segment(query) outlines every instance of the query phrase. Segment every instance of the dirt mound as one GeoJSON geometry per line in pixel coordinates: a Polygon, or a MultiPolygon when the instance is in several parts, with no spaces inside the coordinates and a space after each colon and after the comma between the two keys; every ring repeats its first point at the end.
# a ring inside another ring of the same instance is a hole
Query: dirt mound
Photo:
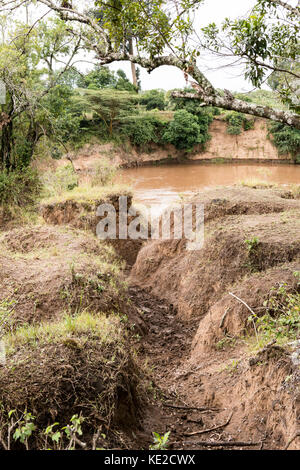
{"type": "Polygon", "coordinates": [[[236,282],[253,272],[262,271],[274,266],[290,262],[298,257],[300,253],[299,223],[300,207],[299,201],[286,201],[268,191],[252,190],[244,188],[225,189],[223,199],[217,197],[221,190],[208,190],[194,198],[193,202],[202,202],[205,206],[205,244],[200,251],[186,251],[186,240],[154,240],[147,243],[139,253],[131,276],[134,282],[152,289],[153,293],[164,298],[177,307],[180,315],[186,318],[204,315],[213,304],[222,297],[223,293],[236,282]]]}
{"type": "Polygon", "coordinates": [[[299,207],[299,201],[295,201],[291,199],[283,201],[281,192],[276,189],[254,189],[238,186],[233,187],[227,187],[211,188],[197,193],[191,197],[191,202],[204,204],[205,217],[205,221],[209,221],[213,219],[224,217],[231,215],[261,214],[278,213],[299,207]]]}
{"type": "Polygon", "coordinates": [[[300,251],[299,211],[284,212],[280,217],[276,214],[231,216],[213,221],[206,225],[206,231],[204,247],[197,251],[186,251],[186,240],[175,241],[150,241],[140,252],[132,272],[133,281],[152,289],[153,293],[164,298],[177,307],[180,315],[185,318],[204,315],[212,305],[218,301],[230,286],[239,281],[253,272],[263,271],[271,267],[293,261],[299,257],[300,251]]]}
{"type": "Polygon", "coordinates": [[[14,327],[25,322],[35,323],[44,320],[52,320],[60,318],[64,311],[77,312],[88,307],[94,311],[111,312],[118,312],[122,315],[128,315],[129,319],[138,326],[143,323],[135,309],[127,303],[126,288],[121,270],[122,264],[112,248],[106,245],[91,234],[71,228],[61,227],[38,226],[33,228],[20,229],[4,233],[1,238],[0,273],[0,298],[4,310],[9,304],[10,317],[9,324],[14,327]]]}
{"type": "MultiPolygon", "coordinates": [[[[247,349],[238,347],[226,352],[214,353],[210,357],[206,356],[190,362],[189,367],[185,364],[186,379],[184,386],[189,395],[199,399],[202,405],[219,410],[217,414],[213,414],[210,419],[206,419],[206,428],[213,428],[218,423],[225,423],[231,415],[230,423],[219,431],[222,437],[216,438],[216,433],[207,434],[206,440],[219,441],[224,442],[237,441],[257,443],[260,449],[284,449],[290,442],[297,432],[300,413],[298,387],[299,373],[285,350],[276,346],[267,347],[255,356],[251,358],[247,349]]],[[[195,436],[188,438],[187,447],[192,448],[193,444],[201,449],[201,436],[195,436]]],[[[292,442],[289,448],[299,449],[299,439],[292,442]]]]}
{"type": "MultiPolygon", "coordinates": [[[[253,326],[247,320],[251,313],[245,305],[229,294],[226,294],[210,308],[209,312],[204,317],[199,324],[198,330],[193,340],[192,349],[192,358],[196,362],[198,357],[215,350],[222,340],[226,345],[226,339],[229,343],[231,338],[240,337],[250,330],[253,334],[253,326]]],[[[232,288],[232,293],[245,302],[258,317],[265,314],[264,303],[270,296],[273,288],[278,288],[283,285],[286,285],[286,292],[293,291],[297,285],[297,279],[293,273],[300,270],[300,259],[299,262],[268,269],[267,271],[251,274],[241,282],[235,284],[232,288]]]]}
{"type": "MultiPolygon", "coordinates": [[[[59,322],[40,325],[34,329],[26,327],[7,337],[7,362],[5,367],[0,367],[0,393],[1,409],[0,413],[1,433],[0,448],[6,441],[3,435],[9,431],[5,424],[8,419],[8,413],[15,409],[17,416],[13,415],[11,419],[20,418],[24,412],[31,413],[34,417],[35,431],[28,441],[29,448],[50,448],[46,445],[44,432],[47,426],[57,423],[55,431],[69,424],[72,417],[76,414],[84,419],[82,423],[82,437],[78,433],[78,438],[91,448],[93,438],[97,447],[110,444],[103,436],[114,427],[135,428],[138,422],[141,400],[137,389],[140,379],[140,375],[127,344],[126,334],[118,317],[114,316],[108,317],[84,313],[74,318],[70,316],[59,322]]],[[[64,436],[58,443],[62,448],[66,448],[68,441],[67,436],[62,432],[64,436]]],[[[13,448],[23,446],[18,442],[11,444],[13,448]]],[[[50,447],[56,444],[50,440],[50,447]]]]}
{"type": "MultiPolygon", "coordinates": [[[[115,240],[106,240],[124,260],[131,266],[135,263],[137,255],[143,244],[143,240],[119,239],[119,196],[125,195],[127,198],[127,210],[132,206],[132,195],[126,192],[123,194],[107,194],[101,199],[89,199],[80,201],[72,199],[68,199],[61,201],[49,203],[43,203],[40,208],[40,212],[46,223],[56,225],[69,225],[75,228],[92,231],[93,234],[96,234],[96,229],[98,224],[106,215],[99,217],[96,212],[99,205],[108,203],[112,205],[116,212],[117,231],[115,240]]],[[[128,225],[134,217],[128,216],[128,225]]]]}
{"type": "MultiPolygon", "coordinates": [[[[300,412],[299,403],[299,370],[291,355],[296,354],[289,346],[284,348],[271,343],[256,353],[250,353],[250,344],[240,337],[246,333],[251,338],[254,333],[253,326],[247,322],[250,313],[246,306],[228,293],[232,293],[247,303],[258,317],[265,313],[264,300],[269,299],[273,288],[277,288],[285,283],[287,292],[294,291],[298,281],[293,273],[300,270],[300,232],[299,227],[300,201],[283,199],[272,190],[259,190],[244,188],[227,188],[206,191],[193,200],[205,203],[205,246],[200,251],[186,251],[186,240],[149,241],[141,250],[131,274],[131,282],[136,283],[168,304],[178,314],[170,324],[170,338],[178,334],[177,349],[177,362],[172,353],[174,346],[165,331],[160,339],[161,329],[156,332],[159,359],[156,375],[161,384],[166,384],[167,393],[174,392],[172,406],[174,410],[173,424],[170,428],[164,427],[166,413],[159,418],[163,432],[171,429],[173,448],[197,449],[208,448],[248,448],[262,448],[266,449],[299,448],[299,439],[293,439],[298,430],[300,412]],[[170,356],[175,367],[165,371],[170,356]],[[163,355],[164,347],[168,349],[168,358],[163,355]],[[199,327],[192,341],[194,327],[199,327]],[[180,397],[179,407],[175,401],[180,397]],[[165,346],[160,346],[160,341],[164,342],[165,346]],[[187,349],[181,348],[184,342],[187,349]]],[[[154,314],[150,311],[146,314],[151,318],[154,314]]],[[[154,313],[159,316],[159,308],[154,313]]]]}

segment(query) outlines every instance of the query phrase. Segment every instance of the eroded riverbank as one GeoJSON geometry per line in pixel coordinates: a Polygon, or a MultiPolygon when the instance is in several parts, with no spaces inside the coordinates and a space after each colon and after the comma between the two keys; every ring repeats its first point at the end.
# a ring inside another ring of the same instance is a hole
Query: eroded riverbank
{"type": "MultiPolygon", "coordinates": [[[[200,251],[186,252],[186,240],[155,240],[139,243],[137,260],[130,273],[112,247],[96,240],[90,232],[98,220],[93,213],[97,201],[79,201],[85,211],[66,211],[67,201],[56,201],[42,210],[48,224],[3,232],[1,238],[1,299],[13,296],[12,324],[7,341],[7,363],[0,367],[0,398],[5,410],[29,410],[35,417],[38,430],[55,421],[65,425],[74,413],[85,418],[81,440],[89,448],[148,448],[152,441],[152,432],[169,433],[169,449],[241,448],[268,449],[299,448],[297,434],[299,418],[299,368],[297,364],[299,328],[299,282],[297,274],[300,270],[300,201],[286,188],[256,189],[241,187],[222,187],[198,192],[192,199],[205,204],[205,245],[200,251]],[[274,316],[282,321],[283,334],[278,336],[271,322],[273,313],[266,302],[280,294],[280,308],[274,316]],[[265,316],[265,323],[257,323],[257,338],[248,307],[252,310],[256,321],[265,316]],[[269,326],[261,330],[258,325],[269,326]]],[[[31,440],[34,449],[43,445],[42,433],[31,440]]]]}

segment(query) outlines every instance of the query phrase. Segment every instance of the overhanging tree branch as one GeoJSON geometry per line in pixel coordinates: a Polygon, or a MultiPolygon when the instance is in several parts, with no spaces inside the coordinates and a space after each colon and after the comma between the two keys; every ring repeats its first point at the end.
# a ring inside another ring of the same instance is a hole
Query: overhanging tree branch
{"type": "Polygon", "coordinates": [[[267,106],[262,106],[247,102],[234,98],[231,93],[225,92],[223,97],[221,94],[209,95],[199,88],[197,93],[192,93],[175,91],[171,94],[175,98],[198,99],[205,103],[206,105],[219,107],[224,109],[231,110],[256,116],[280,122],[294,127],[300,130],[300,118],[297,114],[285,111],[274,109],[267,106]]]}
{"type": "MultiPolygon", "coordinates": [[[[292,112],[273,109],[267,106],[262,106],[236,99],[231,93],[226,92],[222,94],[216,90],[201,70],[197,66],[192,54],[188,60],[179,55],[173,53],[168,55],[161,55],[156,50],[156,56],[151,49],[146,49],[145,56],[130,54],[126,51],[121,52],[113,50],[111,43],[109,34],[101,24],[88,15],[80,12],[74,8],[64,8],[58,1],[52,0],[39,0],[37,1],[47,6],[57,13],[63,19],[68,22],[84,24],[89,28],[84,36],[84,41],[87,48],[94,51],[101,65],[108,64],[117,61],[129,61],[147,69],[150,72],[159,67],[164,65],[177,67],[187,76],[191,77],[195,80],[194,86],[196,93],[173,92],[174,97],[197,99],[200,100],[205,104],[249,114],[277,121],[300,129],[300,117],[292,112]]],[[[300,15],[299,8],[294,8],[280,0],[264,0],[268,3],[283,7],[295,14],[300,15]]],[[[67,31],[78,36],[80,32],[70,27],[67,31]]],[[[262,66],[271,67],[266,65],[258,64],[262,66]]],[[[169,43],[165,41],[165,47],[169,43]]],[[[10,4],[14,2],[7,2],[10,4]]]]}
{"type": "MultiPolygon", "coordinates": [[[[297,7],[293,7],[287,3],[281,0],[268,0],[268,3],[283,7],[284,8],[288,10],[292,13],[295,14],[300,17],[300,10],[298,5],[297,7]]],[[[299,3],[297,4],[299,5],[299,3]]]]}
{"type": "Polygon", "coordinates": [[[125,53],[113,53],[108,56],[99,58],[102,65],[123,60],[128,60],[145,68],[150,72],[163,65],[174,66],[193,77],[196,82],[191,85],[196,89],[197,93],[191,93],[176,91],[171,94],[175,98],[180,98],[197,99],[210,106],[214,106],[229,110],[232,110],[280,122],[294,127],[300,130],[300,118],[297,114],[285,111],[274,109],[267,106],[262,106],[236,99],[230,92],[225,91],[224,95],[221,95],[213,86],[195,64],[180,60],[171,55],[158,57],[152,59],[135,56],[131,56],[125,53]]]}

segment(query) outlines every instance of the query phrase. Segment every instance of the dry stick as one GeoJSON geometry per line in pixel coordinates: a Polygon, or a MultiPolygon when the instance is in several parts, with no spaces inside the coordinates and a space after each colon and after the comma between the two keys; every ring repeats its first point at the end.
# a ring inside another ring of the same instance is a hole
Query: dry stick
{"type": "Polygon", "coordinates": [[[84,449],[86,449],[87,445],[87,444],[81,441],[76,437],[78,436],[74,436],[74,441],[84,449]]]}
{"type": "Polygon", "coordinates": [[[228,307],[222,317],[219,327],[221,329],[223,328],[224,322],[228,312],[229,308],[228,307]]]}
{"type": "MultiPolygon", "coordinates": [[[[255,312],[251,309],[247,303],[238,297],[234,294],[230,292],[229,291],[229,295],[233,296],[235,298],[248,308],[248,309],[251,313],[253,317],[256,316],[255,312]]],[[[257,341],[257,345],[259,343],[258,336],[255,323],[254,318],[252,318],[254,328],[257,341]]]]}
{"type": "Polygon", "coordinates": [[[294,440],[298,437],[300,437],[300,431],[298,431],[288,442],[284,449],[285,450],[289,449],[288,448],[294,440]]]}
{"type": "Polygon", "coordinates": [[[197,435],[213,431],[224,427],[228,425],[232,417],[233,413],[234,412],[232,412],[227,420],[224,424],[220,425],[207,429],[206,429],[191,433],[185,433],[184,436],[190,436],[197,435]]]}
{"type": "Polygon", "coordinates": [[[9,450],[9,449],[2,437],[1,433],[0,436],[0,442],[2,445],[4,449],[5,450],[9,450]]]}
{"type": "MultiPolygon", "coordinates": [[[[183,444],[189,445],[197,445],[205,447],[243,447],[260,445],[262,443],[260,442],[244,442],[234,441],[230,442],[226,441],[211,441],[213,442],[207,441],[187,441],[183,444]]],[[[181,444],[183,443],[175,442],[172,444],[181,444]]]]}
{"type": "Polygon", "coordinates": [[[163,403],[163,407],[164,406],[176,409],[187,410],[205,411],[220,411],[219,409],[215,408],[202,407],[186,406],[180,406],[169,404],[163,403]]]}

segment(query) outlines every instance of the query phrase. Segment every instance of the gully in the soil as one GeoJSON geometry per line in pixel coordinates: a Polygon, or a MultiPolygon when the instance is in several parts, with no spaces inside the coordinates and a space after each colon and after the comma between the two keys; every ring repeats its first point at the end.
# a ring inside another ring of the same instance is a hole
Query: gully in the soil
{"type": "Polygon", "coordinates": [[[100,205],[97,209],[97,216],[103,217],[97,225],[96,232],[99,239],[106,240],[126,239],[137,240],[137,239],[168,240],[172,239],[179,240],[185,238],[188,242],[185,248],[190,251],[199,250],[203,247],[204,239],[204,205],[200,203],[192,204],[174,205],[165,210],[160,217],[154,217],[151,208],[144,207],[139,214],[134,207],[130,207],[128,211],[128,201],[126,195],[119,198],[119,209],[117,218],[117,212],[113,204],[105,203],[100,205]],[[129,216],[132,220],[128,224],[129,216]]]}

